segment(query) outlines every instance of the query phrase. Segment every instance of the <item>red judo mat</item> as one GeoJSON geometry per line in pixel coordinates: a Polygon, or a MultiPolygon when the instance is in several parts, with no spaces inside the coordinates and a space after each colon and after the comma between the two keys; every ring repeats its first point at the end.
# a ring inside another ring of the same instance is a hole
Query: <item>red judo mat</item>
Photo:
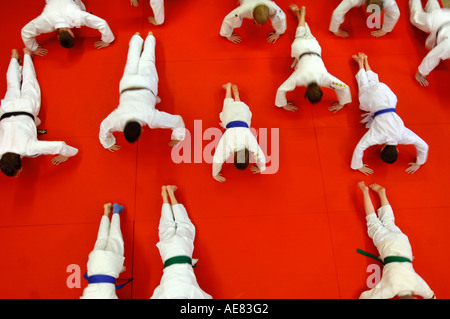
{"type": "MultiPolygon", "coordinates": [[[[450,163],[449,61],[444,61],[428,76],[430,86],[422,87],[413,79],[417,66],[428,51],[424,46],[426,35],[409,24],[408,0],[397,0],[402,15],[393,32],[382,38],[373,38],[365,23],[367,16],[362,9],[353,9],[347,15],[343,27],[351,33],[348,39],[337,38],[328,31],[331,14],[340,0],[275,1],[287,13],[287,31],[274,45],[264,41],[272,26],[258,27],[248,20],[236,31],[242,38],[240,45],[233,44],[219,35],[222,19],[237,6],[236,1],[184,0],[165,0],[166,19],[162,26],[153,26],[146,21],[152,12],[148,1],[141,0],[138,8],[123,0],[84,0],[88,11],[107,20],[116,38],[110,47],[98,51],[93,45],[99,38],[98,31],[85,28],[75,30],[77,40],[74,48],[66,50],[57,43],[55,34],[40,35],[37,40],[49,51],[46,56],[33,58],[42,93],[41,126],[49,132],[39,138],[46,140],[61,140],[79,149],[79,154],[58,166],[51,165],[51,155],[23,159],[24,170],[20,177],[10,178],[0,174],[1,211],[0,216],[0,240],[2,244],[0,298],[79,298],[87,283],[83,278],[89,253],[94,246],[104,203],[116,202],[126,207],[122,215],[122,229],[125,242],[125,272],[121,273],[118,283],[135,279],[118,292],[119,298],[149,298],[161,279],[163,267],[157,247],[162,185],[178,185],[177,197],[185,206],[197,230],[194,257],[199,259],[195,272],[200,287],[215,298],[327,298],[354,299],[368,289],[369,267],[374,261],[355,252],[357,248],[376,254],[376,250],[366,230],[362,195],[356,184],[360,181],[385,185],[398,225],[409,238],[414,254],[414,267],[439,298],[450,298],[450,277],[448,273],[450,239],[446,227],[450,222],[450,173],[447,169],[450,163]],[[98,139],[100,122],[118,105],[120,80],[125,63],[129,39],[137,30],[143,35],[152,30],[156,38],[156,64],[160,80],[158,109],[182,116],[189,132],[187,140],[175,149],[169,148],[170,130],[145,128],[137,144],[126,144],[122,134],[115,134],[122,150],[113,154],[103,148],[98,139]],[[407,125],[430,145],[428,161],[413,176],[404,172],[409,163],[415,161],[414,146],[400,146],[399,161],[391,165],[380,162],[378,145],[366,150],[363,160],[376,172],[368,177],[350,168],[352,152],[366,130],[361,122],[356,81],[357,66],[350,56],[360,51],[367,53],[373,69],[398,97],[397,111],[407,125]],[[291,3],[307,6],[306,21],[323,48],[323,59],[329,72],[350,86],[353,102],[334,115],[326,109],[335,101],[335,92],[326,88],[321,102],[313,106],[303,99],[304,88],[298,88],[286,96],[300,107],[294,114],[274,106],[276,90],[292,72],[290,50],[298,21],[288,8],[291,3]],[[224,96],[222,85],[229,81],[238,85],[241,98],[253,111],[252,126],[265,139],[269,174],[252,174],[250,170],[238,171],[229,163],[222,169],[227,182],[219,183],[212,178],[211,152],[214,145],[224,96]]],[[[0,52],[0,72],[6,73],[12,48],[23,49],[20,29],[43,10],[45,0],[4,1],[0,5],[2,44],[0,52]]],[[[1,76],[0,95],[6,91],[6,77],[1,76]]]]}

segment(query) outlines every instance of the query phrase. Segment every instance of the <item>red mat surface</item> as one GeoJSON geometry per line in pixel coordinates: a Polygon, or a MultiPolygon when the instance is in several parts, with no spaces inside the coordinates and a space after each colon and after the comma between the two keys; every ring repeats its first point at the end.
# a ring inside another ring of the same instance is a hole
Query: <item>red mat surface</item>
{"type": "MultiPolygon", "coordinates": [[[[445,252],[450,243],[445,227],[450,221],[449,147],[450,131],[449,86],[450,66],[448,61],[442,62],[429,76],[430,87],[420,87],[413,77],[418,65],[427,52],[424,46],[426,35],[409,24],[408,0],[397,0],[401,11],[400,20],[392,33],[382,38],[373,38],[365,25],[365,13],[357,8],[348,13],[344,26],[352,35],[342,40],[328,32],[329,19],[339,0],[275,1],[287,14],[288,31],[274,45],[265,42],[270,25],[259,28],[248,20],[235,32],[242,36],[242,43],[235,45],[218,36],[222,20],[236,5],[236,1],[165,0],[166,20],[162,26],[154,27],[146,21],[152,13],[148,1],[142,1],[137,9],[124,0],[85,0],[87,10],[107,20],[117,40],[109,47],[101,50],[93,48],[98,32],[85,28],[76,30],[77,42],[71,51],[61,48],[53,35],[42,35],[38,41],[50,51],[46,56],[33,58],[42,92],[41,127],[49,131],[44,140],[63,140],[79,149],[79,154],[56,168],[50,163],[51,156],[25,159],[23,175],[18,178],[0,177],[2,208],[0,215],[0,239],[2,243],[0,298],[79,298],[86,283],[82,278],[79,287],[68,288],[69,266],[75,265],[84,273],[88,255],[94,244],[104,202],[118,202],[125,206],[122,222],[125,244],[126,270],[119,279],[135,278],[133,282],[118,292],[119,298],[149,298],[161,279],[163,266],[156,246],[161,205],[160,186],[168,184],[178,185],[178,198],[184,203],[197,230],[194,257],[199,259],[196,275],[201,288],[216,298],[357,298],[366,288],[368,259],[356,253],[356,247],[376,253],[365,227],[362,197],[356,182],[376,182],[386,186],[398,224],[410,239],[415,257],[413,266],[440,298],[450,298],[450,278],[447,273],[450,257],[445,252]],[[160,103],[158,109],[183,116],[191,138],[185,144],[191,152],[183,157],[188,161],[177,164],[172,161],[172,150],[168,145],[171,131],[146,129],[138,143],[130,145],[117,133],[120,152],[111,153],[103,149],[98,140],[100,122],[118,105],[118,87],[125,63],[129,39],[137,31],[144,35],[150,30],[155,34],[160,103]],[[351,153],[365,131],[360,121],[355,76],[356,66],[350,56],[360,51],[368,53],[373,68],[398,97],[397,111],[407,125],[430,145],[429,161],[413,176],[403,171],[416,157],[412,146],[400,146],[399,160],[393,165],[381,164],[377,146],[367,150],[364,159],[376,172],[370,178],[350,169],[351,153]],[[208,129],[218,127],[224,92],[220,86],[229,81],[238,84],[242,99],[253,111],[252,126],[275,140],[266,145],[274,174],[254,175],[249,171],[239,172],[230,165],[224,165],[225,184],[211,178],[211,163],[200,155],[211,150],[208,129]],[[291,73],[290,47],[295,34],[296,20],[289,10],[290,3],[307,6],[307,21],[323,48],[323,58],[329,72],[351,86],[353,102],[335,115],[326,109],[336,99],[333,91],[325,89],[323,101],[313,106],[303,99],[303,87],[288,94],[288,98],[299,105],[298,112],[290,113],[274,106],[276,90],[291,73]]],[[[0,53],[0,72],[6,73],[12,48],[23,49],[20,29],[42,11],[45,0],[25,0],[0,3],[2,46],[0,53]]],[[[6,77],[1,76],[0,95],[6,91],[6,77]]]]}

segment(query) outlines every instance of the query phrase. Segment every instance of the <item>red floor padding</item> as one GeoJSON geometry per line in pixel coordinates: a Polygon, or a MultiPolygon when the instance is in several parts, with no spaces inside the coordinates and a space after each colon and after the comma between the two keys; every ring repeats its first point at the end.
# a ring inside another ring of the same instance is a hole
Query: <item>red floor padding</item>
{"type": "MultiPolygon", "coordinates": [[[[445,228],[450,221],[449,178],[450,151],[449,62],[444,60],[428,77],[431,86],[422,87],[414,80],[414,72],[427,51],[424,46],[426,35],[409,24],[408,0],[397,0],[402,16],[393,32],[382,38],[373,38],[365,24],[366,15],[360,8],[348,12],[343,27],[352,34],[346,39],[337,38],[328,31],[331,14],[340,0],[279,0],[275,1],[287,14],[287,32],[273,45],[265,41],[271,25],[258,27],[248,20],[236,31],[243,40],[238,46],[220,37],[219,32],[223,17],[237,6],[236,1],[182,0],[165,0],[166,18],[164,25],[154,26],[146,21],[152,13],[148,1],[142,0],[137,8],[122,0],[85,0],[88,11],[107,20],[116,38],[110,47],[98,51],[93,45],[99,36],[96,30],[78,29],[75,47],[68,51],[59,46],[53,34],[39,36],[38,41],[50,51],[46,56],[33,58],[42,93],[41,128],[49,130],[42,140],[61,140],[79,149],[79,154],[58,166],[51,165],[51,155],[24,159],[24,171],[19,178],[9,178],[0,173],[1,212],[0,217],[0,239],[3,248],[0,266],[0,298],[79,298],[86,284],[82,276],[86,270],[86,261],[95,241],[104,202],[116,202],[125,206],[122,223],[125,245],[125,272],[121,274],[119,283],[133,276],[134,281],[118,292],[119,298],[149,298],[160,282],[163,266],[157,247],[161,200],[161,185],[174,184],[178,186],[177,197],[185,206],[197,230],[194,257],[199,259],[196,275],[201,288],[216,298],[299,298],[356,299],[367,287],[369,259],[356,253],[357,248],[376,253],[366,229],[362,196],[356,184],[361,180],[386,186],[398,226],[409,236],[415,258],[414,267],[440,298],[450,298],[450,278],[447,273],[449,237],[445,228]],[[128,144],[121,134],[115,134],[122,150],[115,153],[104,150],[98,139],[100,122],[119,104],[119,89],[130,38],[138,30],[144,37],[150,29],[155,33],[160,102],[157,109],[182,116],[189,132],[185,142],[173,149],[169,146],[170,130],[151,130],[147,126],[137,144],[128,144]],[[415,158],[415,147],[401,145],[398,161],[393,166],[381,163],[376,145],[365,152],[364,161],[376,172],[369,178],[349,168],[353,149],[366,131],[362,123],[355,74],[358,68],[350,56],[360,51],[367,53],[373,69],[398,97],[397,111],[408,127],[424,139],[430,146],[428,162],[413,176],[403,172],[415,158]],[[291,3],[307,6],[307,21],[322,46],[325,65],[330,72],[350,86],[353,102],[334,115],[326,109],[337,99],[333,90],[325,89],[321,103],[312,106],[303,98],[304,88],[298,88],[287,96],[300,107],[293,113],[274,107],[276,89],[292,74],[290,52],[297,22],[289,7],[291,3]],[[258,130],[261,146],[266,151],[268,174],[253,175],[250,171],[237,171],[230,163],[223,166],[226,183],[218,183],[211,176],[211,151],[216,144],[224,93],[222,85],[229,81],[238,84],[241,98],[253,112],[252,127],[258,130]],[[69,287],[66,280],[79,278],[79,286],[69,287]]],[[[12,48],[23,49],[20,29],[42,11],[45,0],[25,0],[0,3],[2,46],[0,53],[0,73],[6,74],[12,48]]],[[[6,92],[6,77],[0,79],[0,95],[6,92]]]]}

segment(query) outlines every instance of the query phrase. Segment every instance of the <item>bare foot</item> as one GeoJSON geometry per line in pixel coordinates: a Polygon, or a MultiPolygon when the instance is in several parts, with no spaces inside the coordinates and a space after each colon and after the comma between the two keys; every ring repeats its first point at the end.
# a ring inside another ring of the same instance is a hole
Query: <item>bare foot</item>
{"type": "Polygon", "coordinates": [[[166,188],[168,193],[172,193],[172,194],[177,190],[177,186],[173,185],[170,185],[166,186],[166,188]]]}
{"type": "Polygon", "coordinates": [[[355,55],[352,56],[353,60],[354,60],[359,64],[361,64],[363,62],[363,58],[360,56],[355,54],[355,55]]]}
{"type": "Polygon", "coordinates": [[[136,32],[135,35],[140,35],[140,32],[136,32]]]}
{"type": "Polygon", "coordinates": [[[150,16],[148,19],[149,22],[154,25],[158,25],[158,24],[155,19],[154,17],[150,16]]]}
{"type": "Polygon", "coordinates": [[[161,194],[164,200],[165,198],[167,201],[167,190],[166,186],[162,186],[161,189],[161,194]]]}
{"type": "Polygon", "coordinates": [[[362,181],[358,183],[358,185],[363,192],[368,192],[369,190],[369,188],[365,185],[364,181],[362,181]]]}
{"type": "Polygon", "coordinates": [[[19,60],[20,57],[18,51],[16,49],[12,49],[11,54],[11,58],[15,58],[15,59],[19,60]]]}
{"type": "Polygon", "coordinates": [[[376,192],[379,193],[383,193],[385,192],[385,188],[379,185],[379,184],[374,183],[370,185],[369,184],[370,189],[371,189],[376,192]]]}
{"type": "Polygon", "coordinates": [[[292,11],[295,13],[301,10],[299,8],[296,4],[291,4],[289,7],[291,10],[292,11]]]}
{"type": "Polygon", "coordinates": [[[227,82],[229,83],[223,84],[222,88],[223,86],[223,90],[224,88],[225,90],[232,87],[232,83],[231,82],[227,82]]]}
{"type": "Polygon", "coordinates": [[[150,31],[149,30],[148,35],[153,35],[153,33],[154,32],[150,31]]]}
{"type": "Polygon", "coordinates": [[[105,216],[109,216],[111,211],[112,205],[112,203],[107,203],[103,205],[104,209],[104,214],[105,216]]]}

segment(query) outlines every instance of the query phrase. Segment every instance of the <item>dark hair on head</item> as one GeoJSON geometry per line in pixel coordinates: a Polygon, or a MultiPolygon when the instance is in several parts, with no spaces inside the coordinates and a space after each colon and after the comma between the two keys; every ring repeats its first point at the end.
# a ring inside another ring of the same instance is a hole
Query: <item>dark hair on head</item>
{"type": "Polygon", "coordinates": [[[248,167],[249,163],[249,150],[246,148],[233,153],[234,154],[234,164],[237,169],[244,170],[248,167]]]}
{"type": "Polygon", "coordinates": [[[141,132],[142,129],[140,124],[136,121],[128,121],[125,126],[123,131],[124,135],[125,138],[127,142],[132,143],[136,141],[140,136],[141,132]]]}
{"type": "Polygon", "coordinates": [[[315,82],[311,83],[306,87],[305,95],[305,99],[306,98],[313,104],[317,103],[322,99],[323,93],[319,85],[315,82]]]}
{"type": "Polygon", "coordinates": [[[266,5],[262,4],[260,4],[255,7],[253,11],[253,17],[256,22],[260,25],[261,25],[265,24],[269,17],[269,9],[266,5]]]}
{"type": "Polygon", "coordinates": [[[366,7],[368,7],[370,5],[378,5],[380,8],[380,10],[383,10],[383,0],[368,0],[364,1],[366,2],[366,7]]]}
{"type": "Polygon", "coordinates": [[[75,42],[75,38],[66,30],[60,30],[59,33],[59,41],[61,45],[63,47],[68,49],[73,47],[75,42]]]}
{"type": "Polygon", "coordinates": [[[381,152],[381,157],[384,162],[391,164],[395,162],[397,162],[396,161],[398,157],[398,151],[395,145],[386,145],[381,152]]]}
{"type": "Polygon", "coordinates": [[[17,172],[22,168],[22,164],[20,155],[15,153],[9,152],[5,153],[4,153],[0,160],[0,170],[6,175],[10,177],[12,177],[16,176],[17,172]]]}

